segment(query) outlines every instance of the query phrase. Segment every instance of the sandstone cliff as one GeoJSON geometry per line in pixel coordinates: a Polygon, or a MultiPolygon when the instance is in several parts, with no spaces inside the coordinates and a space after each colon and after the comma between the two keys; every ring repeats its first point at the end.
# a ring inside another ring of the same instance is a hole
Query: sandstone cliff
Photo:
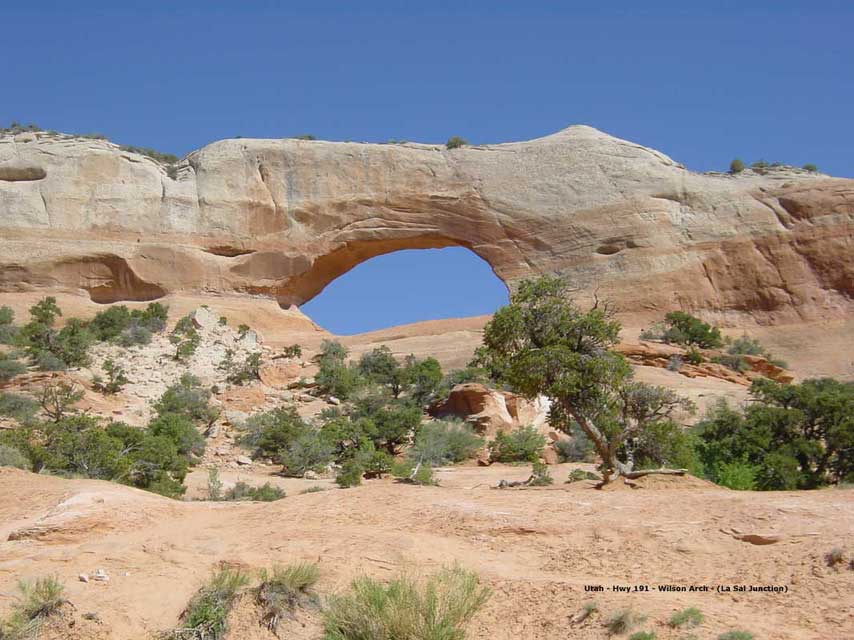
{"type": "Polygon", "coordinates": [[[581,125],[537,140],[446,150],[442,145],[337,143],[316,141],[239,139],[219,141],[192,153],[171,169],[105,141],[42,133],[0,137],[0,292],[43,291],[85,292],[95,302],[154,299],[167,294],[235,293],[269,295],[283,305],[301,304],[360,261],[397,249],[466,246],[485,259],[508,286],[531,274],[550,272],[567,275],[585,297],[595,290],[629,313],[658,313],[678,307],[736,323],[748,317],[766,323],[845,315],[851,308],[854,291],[854,180],[836,179],[792,169],[737,175],[692,173],[663,154],[581,125]]]}

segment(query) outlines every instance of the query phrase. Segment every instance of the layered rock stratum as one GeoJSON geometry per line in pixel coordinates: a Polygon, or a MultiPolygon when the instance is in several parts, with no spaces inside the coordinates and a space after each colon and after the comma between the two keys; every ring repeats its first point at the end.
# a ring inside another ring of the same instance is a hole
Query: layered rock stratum
{"type": "Polygon", "coordinates": [[[422,144],[370,144],[293,140],[231,139],[210,144],[169,167],[103,140],[30,132],[0,138],[0,292],[55,291],[87,295],[97,303],[156,299],[167,295],[250,294],[270,296],[283,306],[303,304],[338,276],[366,259],[399,249],[465,246],[481,256],[510,288],[527,276],[550,272],[566,276],[585,298],[597,293],[628,313],[657,313],[676,308],[703,313],[720,321],[774,323],[846,316],[854,294],[854,182],[790,168],[730,175],[693,173],[661,153],[584,126],[575,126],[533,141],[454,148],[422,144]]]}

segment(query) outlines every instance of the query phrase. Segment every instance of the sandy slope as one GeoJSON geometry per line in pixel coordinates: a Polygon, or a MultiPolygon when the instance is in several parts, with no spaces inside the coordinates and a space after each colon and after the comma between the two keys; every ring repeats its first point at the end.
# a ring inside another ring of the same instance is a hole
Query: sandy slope
{"type": "MultiPolygon", "coordinates": [[[[488,488],[502,478],[525,478],[528,468],[496,465],[488,468],[460,467],[441,472],[442,487],[424,488],[374,480],[359,488],[290,496],[276,503],[237,503],[176,502],[122,486],[96,481],[72,481],[0,469],[0,609],[6,606],[17,578],[55,573],[63,580],[77,612],[97,612],[110,638],[140,638],[174,624],[185,603],[215,564],[225,561],[255,569],[296,560],[317,560],[322,568],[321,594],[339,589],[360,572],[386,578],[401,569],[427,573],[454,561],[479,572],[495,591],[487,608],[472,622],[470,637],[501,640],[606,638],[601,617],[628,605],[649,616],[645,626],[666,640],[683,637],[663,624],[674,610],[697,605],[708,619],[695,633],[702,640],[736,627],[750,629],[761,639],[840,639],[854,637],[851,613],[854,570],[826,568],[822,555],[836,546],[853,555],[854,501],[849,491],[735,493],[695,480],[654,479],[641,488],[597,491],[582,483],[539,489],[497,491],[488,488]],[[662,585],[770,584],[788,586],[788,594],[658,593],[662,585]],[[649,593],[585,593],[584,585],[650,585],[649,593]],[[574,628],[569,618],[593,598],[604,613],[574,628]],[[759,546],[736,539],[732,532],[782,535],[776,544],[759,546]],[[78,582],[77,575],[101,567],[113,578],[108,584],[78,582]]],[[[234,638],[270,638],[252,623],[252,604],[246,599],[236,615],[234,638]]],[[[296,637],[318,637],[310,621],[296,637]]],[[[568,465],[553,468],[556,479],[566,478],[568,465]]]]}

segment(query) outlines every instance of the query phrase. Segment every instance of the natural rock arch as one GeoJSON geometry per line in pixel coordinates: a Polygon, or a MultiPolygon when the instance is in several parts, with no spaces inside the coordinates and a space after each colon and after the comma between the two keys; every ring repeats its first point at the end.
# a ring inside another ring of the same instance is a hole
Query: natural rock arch
{"type": "Polygon", "coordinates": [[[854,296],[854,263],[846,259],[854,244],[854,181],[830,178],[795,169],[773,170],[766,175],[695,174],[658,152],[583,126],[532,141],[454,149],[422,144],[388,145],[292,140],[223,140],[188,155],[179,165],[175,180],[156,162],[103,141],[30,133],[0,138],[0,167],[27,167],[27,179],[0,180],[0,291],[41,290],[87,291],[95,301],[142,300],[179,292],[263,294],[285,305],[304,303],[340,274],[370,257],[405,248],[467,247],[484,259],[510,288],[522,278],[543,272],[567,275],[582,293],[597,290],[627,312],[655,313],[678,308],[770,321],[847,314],[854,296]]]}

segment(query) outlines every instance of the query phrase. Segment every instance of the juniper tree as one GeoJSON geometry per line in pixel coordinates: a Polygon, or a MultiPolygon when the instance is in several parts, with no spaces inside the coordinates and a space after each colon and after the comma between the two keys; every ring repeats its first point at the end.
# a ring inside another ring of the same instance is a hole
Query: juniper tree
{"type": "Polygon", "coordinates": [[[574,423],[587,435],[602,460],[603,485],[621,476],[631,480],[651,473],[685,474],[685,470],[657,469],[635,470],[633,453],[635,441],[649,426],[669,420],[675,409],[691,405],[669,390],[634,381],[632,369],[622,355],[610,350],[617,342],[621,326],[608,305],[598,302],[584,312],[570,299],[567,285],[559,278],[545,276],[535,280],[522,282],[511,298],[510,304],[498,310],[484,329],[483,346],[478,349],[474,364],[486,368],[497,381],[504,383],[530,398],[542,394],[551,399],[550,421],[553,426],[571,434],[574,423]]]}

